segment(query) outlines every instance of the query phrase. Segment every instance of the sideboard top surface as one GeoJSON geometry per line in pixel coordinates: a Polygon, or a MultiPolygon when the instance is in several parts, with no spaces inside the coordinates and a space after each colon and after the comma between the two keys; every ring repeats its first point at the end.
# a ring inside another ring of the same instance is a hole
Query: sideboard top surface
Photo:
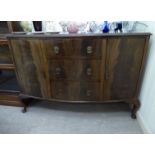
{"type": "Polygon", "coordinates": [[[135,36],[149,36],[152,34],[150,33],[92,33],[78,34],[74,33],[70,34],[45,34],[47,33],[41,34],[35,34],[31,33],[27,34],[21,34],[11,33],[13,34],[8,34],[5,36],[9,39],[10,38],[67,38],[82,37],[120,37],[135,36]]]}

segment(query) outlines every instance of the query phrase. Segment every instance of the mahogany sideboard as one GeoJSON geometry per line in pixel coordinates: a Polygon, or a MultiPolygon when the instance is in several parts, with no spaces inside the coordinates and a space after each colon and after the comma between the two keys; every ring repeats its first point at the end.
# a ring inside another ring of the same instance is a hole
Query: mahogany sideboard
{"type": "Polygon", "coordinates": [[[7,35],[14,62],[16,69],[16,75],[21,89],[21,93],[20,97],[25,106],[23,111],[26,111],[27,101],[28,98],[32,98],[49,100],[57,102],[86,103],[91,103],[118,102],[122,101],[131,105],[131,114],[132,118],[136,118],[136,113],[140,105],[138,98],[138,94],[140,89],[140,82],[142,77],[142,73],[145,63],[150,35],[150,33],[130,33],[108,34],[93,34],[30,34],[24,35],[11,34],[7,35]]]}

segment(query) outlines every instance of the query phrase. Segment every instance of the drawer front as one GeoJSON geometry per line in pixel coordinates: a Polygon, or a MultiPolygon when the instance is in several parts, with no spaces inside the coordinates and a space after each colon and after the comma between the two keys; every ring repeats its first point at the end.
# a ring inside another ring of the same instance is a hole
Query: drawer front
{"type": "Polygon", "coordinates": [[[0,45],[0,64],[11,64],[12,63],[11,56],[8,45],[6,44],[2,45],[0,45]]]}
{"type": "Polygon", "coordinates": [[[82,80],[99,81],[100,79],[100,61],[94,60],[89,61],[83,60],[53,60],[49,61],[49,70],[50,78],[54,80],[66,79],[67,80],[82,80]]]}
{"type": "Polygon", "coordinates": [[[100,94],[101,90],[101,86],[99,82],[81,82],[80,84],[80,88],[79,99],[82,100],[91,101],[100,100],[100,96],[101,92],[100,94]]]}
{"type": "Polygon", "coordinates": [[[83,83],[77,82],[73,82],[65,81],[61,82],[53,81],[53,83],[51,83],[52,89],[52,97],[56,99],[64,100],[77,101],[91,101],[100,100],[100,83],[98,82],[90,83],[92,82],[81,82],[83,83]]]}
{"type": "Polygon", "coordinates": [[[72,48],[72,44],[70,39],[59,39],[53,38],[55,39],[48,39],[44,41],[43,42],[44,49],[46,50],[47,59],[56,58],[63,58],[65,56],[71,56],[70,54],[71,52],[74,56],[73,52],[74,52],[72,48]]]}
{"type": "Polygon", "coordinates": [[[80,56],[88,58],[94,58],[99,59],[101,58],[102,50],[106,50],[101,46],[102,44],[102,40],[103,42],[106,40],[101,39],[85,38],[83,39],[81,39],[80,50],[80,56]]]}
{"type": "Polygon", "coordinates": [[[66,57],[85,58],[95,58],[99,59],[101,58],[102,50],[104,50],[107,48],[103,47],[104,46],[106,45],[102,43],[106,40],[102,39],[94,39],[88,38],[84,39],[78,38],[74,38],[76,39],[50,39],[43,41],[43,47],[44,47],[46,51],[47,59],[62,58],[66,57]],[[102,44],[102,46],[100,45],[102,44]]]}
{"type": "Polygon", "coordinates": [[[77,82],[61,81],[57,82],[58,81],[52,81],[51,84],[52,89],[52,93],[51,95],[54,99],[67,100],[78,100],[79,88],[79,83],[77,82]]]}

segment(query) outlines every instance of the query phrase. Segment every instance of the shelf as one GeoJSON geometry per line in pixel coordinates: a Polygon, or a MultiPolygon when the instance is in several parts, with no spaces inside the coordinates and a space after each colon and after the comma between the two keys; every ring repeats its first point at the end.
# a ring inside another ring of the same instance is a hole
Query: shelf
{"type": "Polygon", "coordinates": [[[8,44],[8,39],[7,41],[6,35],[2,34],[0,34],[0,45],[4,44],[8,44]]]}
{"type": "Polygon", "coordinates": [[[16,67],[12,64],[0,64],[0,71],[1,69],[6,70],[14,70],[15,68],[16,67]]]}
{"type": "Polygon", "coordinates": [[[19,98],[20,91],[17,80],[16,79],[15,72],[14,74],[15,67],[12,63],[12,62],[8,60],[10,60],[11,54],[9,51],[9,45],[8,41],[6,37],[6,35],[13,31],[12,24],[12,22],[15,26],[16,22],[0,21],[0,48],[1,52],[0,56],[2,61],[1,60],[0,69],[0,105],[20,106],[22,106],[22,104],[19,98]],[[5,63],[6,61],[6,65],[5,63]]]}
{"type": "Polygon", "coordinates": [[[14,92],[16,91],[12,92],[14,91],[7,92],[7,91],[2,92],[4,91],[0,91],[0,105],[5,105],[16,106],[20,106],[21,108],[22,104],[19,98],[19,92],[14,92]]]}
{"type": "Polygon", "coordinates": [[[8,44],[8,40],[6,39],[1,39],[0,37],[0,45],[8,44]]]}

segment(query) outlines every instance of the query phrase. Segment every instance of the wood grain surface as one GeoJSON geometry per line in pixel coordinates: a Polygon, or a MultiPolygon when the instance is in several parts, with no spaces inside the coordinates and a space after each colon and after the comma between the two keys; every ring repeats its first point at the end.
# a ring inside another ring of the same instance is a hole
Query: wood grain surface
{"type": "Polygon", "coordinates": [[[17,74],[22,91],[22,93],[30,96],[39,97],[46,99],[51,99],[71,101],[97,101],[120,100],[138,98],[137,93],[139,87],[138,85],[142,71],[144,66],[143,62],[146,55],[149,33],[140,33],[142,34],[134,33],[136,34],[100,35],[65,35],[44,36],[37,35],[36,37],[33,35],[28,36],[20,35],[22,36],[12,35],[8,36],[16,67],[17,74]]]}

